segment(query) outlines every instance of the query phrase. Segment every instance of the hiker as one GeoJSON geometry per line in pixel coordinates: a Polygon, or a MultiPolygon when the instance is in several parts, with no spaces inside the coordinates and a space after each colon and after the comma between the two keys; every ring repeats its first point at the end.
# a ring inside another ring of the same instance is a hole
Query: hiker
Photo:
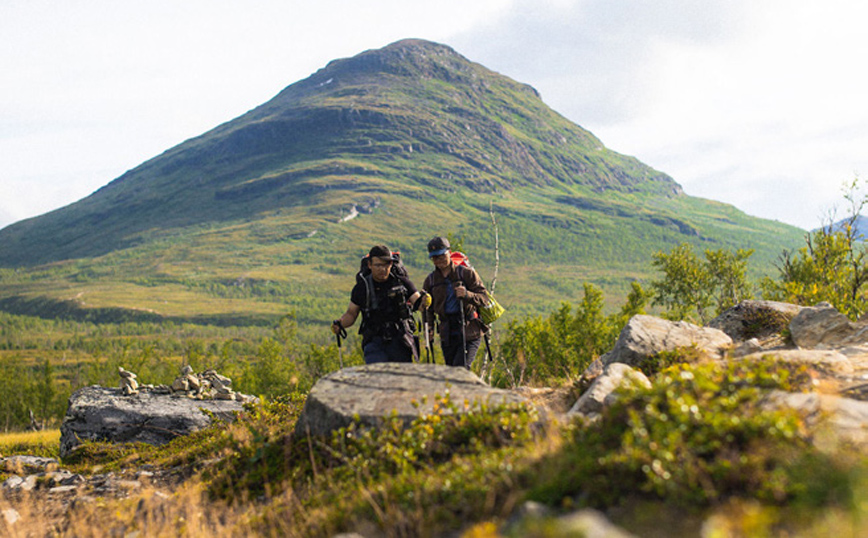
{"type": "Polygon", "coordinates": [[[366,364],[385,362],[410,362],[418,360],[418,347],[414,334],[415,325],[412,316],[412,310],[425,309],[432,300],[426,291],[417,291],[397,257],[385,245],[378,245],[371,248],[368,256],[364,259],[354,287],[351,292],[351,299],[346,312],[332,323],[332,330],[337,336],[345,328],[353,325],[361,312],[362,321],[359,331],[363,338],[362,345],[366,364]]]}
{"type": "MultiPolygon", "coordinates": [[[[432,303],[424,315],[426,323],[434,323],[435,313],[439,324],[440,341],[445,363],[451,366],[463,366],[470,369],[480,345],[485,327],[478,317],[476,307],[485,305],[488,301],[486,289],[480,277],[473,268],[456,264],[452,259],[452,253],[449,241],[442,237],[436,237],[428,243],[427,250],[435,268],[426,278],[423,284],[423,289],[431,294],[432,303]]],[[[427,344],[433,346],[433,330],[427,344]]]]}

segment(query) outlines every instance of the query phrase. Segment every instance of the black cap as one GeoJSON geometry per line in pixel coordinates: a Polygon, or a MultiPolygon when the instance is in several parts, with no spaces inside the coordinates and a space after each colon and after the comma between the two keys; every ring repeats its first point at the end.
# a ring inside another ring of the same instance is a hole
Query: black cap
{"type": "Polygon", "coordinates": [[[436,237],[430,241],[427,246],[429,254],[429,258],[443,254],[450,249],[450,244],[447,238],[441,237],[436,237]]]}

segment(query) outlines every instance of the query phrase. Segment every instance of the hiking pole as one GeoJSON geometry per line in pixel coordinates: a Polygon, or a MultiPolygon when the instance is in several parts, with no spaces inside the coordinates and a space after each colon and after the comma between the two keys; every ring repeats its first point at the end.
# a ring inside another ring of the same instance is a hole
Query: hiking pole
{"type": "Polygon", "coordinates": [[[490,346],[490,333],[483,333],[487,354],[487,359],[483,365],[482,372],[481,372],[484,377],[486,375],[486,371],[490,364],[493,364],[493,357],[490,346]]]}
{"type": "Polygon", "coordinates": [[[425,315],[423,315],[423,330],[425,342],[426,356],[426,363],[431,363],[431,349],[429,339],[429,331],[428,326],[427,319],[425,315]]]}
{"type": "Polygon", "coordinates": [[[335,333],[337,345],[340,364],[340,368],[343,369],[343,367],[341,341],[342,338],[347,338],[347,333],[345,328],[338,322],[337,324],[339,327],[339,331],[335,333]]]}
{"type": "Polygon", "coordinates": [[[463,366],[467,368],[467,348],[465,320],[464,304],[460,302],[461,324],[462,342],[462,346],[463,366]]]}

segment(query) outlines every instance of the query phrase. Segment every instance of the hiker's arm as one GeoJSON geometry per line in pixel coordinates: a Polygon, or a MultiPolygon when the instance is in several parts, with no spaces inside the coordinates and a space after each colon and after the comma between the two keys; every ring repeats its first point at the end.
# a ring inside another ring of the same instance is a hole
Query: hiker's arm
{"type": "Polygon", "coordinates": [[[431,302],[431,297],[424,289],[414,293],[409,297],[408,302],[412,306],[414,311],[425,310],[430,306],[431,302]]]}
{"type": "Polygon", "coordinates": [[[474,270],[464,271],[464,285],[461,290],[456,286],[456,296],[464,302],[477,306],[483,306],[488,303],[488,299],[486,289],[478,275],[474,270]]]}
{"type": "Polygon", "coordinates": [[[332,324],[333,331],[337,330],[335,326],[339,324],[343,328],[349,327],[354,324],[362,308],[351,301],[345,313],[332,324]]]}

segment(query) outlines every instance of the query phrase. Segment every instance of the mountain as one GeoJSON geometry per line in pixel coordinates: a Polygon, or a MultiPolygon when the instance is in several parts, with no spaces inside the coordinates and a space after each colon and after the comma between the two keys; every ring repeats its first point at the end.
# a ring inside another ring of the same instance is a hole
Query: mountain
{"type": "Polygon", "coordinates": [[[447,46],[420,40],[405,40],[332,63],[245,114],[153,157],[75,204],[0,229],[0,267],[23,269],[2,272],[0,308],[21,308],[40,297],[77,302],[84,308],[119,307],[168,316],[195,316],[218,311],[230,316],[252,311],[273,316],[289,304],[300,309],[321,308],[320,301],[346,297],[359,258],[371,244],[384,242],[403,251],[412,276],[419,281],[430,268],[423,250],[428,238],[449,233],[459,238],[487,279],[493,274],[495,231],[500,238],[500,285],[520,311],[575,298],[585,280],[610,290],[624,290],[629,280],[648,276],[651,254],[686,240],[702,248],[755,248],[755,260],[767,264],[783,249],[800,244],[801,229],[747,216],[732,206],[687,196],[673,179],[631,157],[609,150],[595,136],[547,107],[536,90],[468,60],[447,46]],[[225,299],[237,298],[242,302],[231,309],[225,299]]]}
{"type": "MultiPolygon", "coordinates": [[[[859,241],[865,241],[866,233],[868,230],[868,218],[860,214],[854,217],[850,217],[839,220],[830,225],[824,226],[825,229],[830,230],[833,232],[846,232],[847,226],[852,226],[852,233],[854,238],[859,241]]],[[[819,231],[824,228],[817,228],[811,231],[814,232],[819,231]]]]}

